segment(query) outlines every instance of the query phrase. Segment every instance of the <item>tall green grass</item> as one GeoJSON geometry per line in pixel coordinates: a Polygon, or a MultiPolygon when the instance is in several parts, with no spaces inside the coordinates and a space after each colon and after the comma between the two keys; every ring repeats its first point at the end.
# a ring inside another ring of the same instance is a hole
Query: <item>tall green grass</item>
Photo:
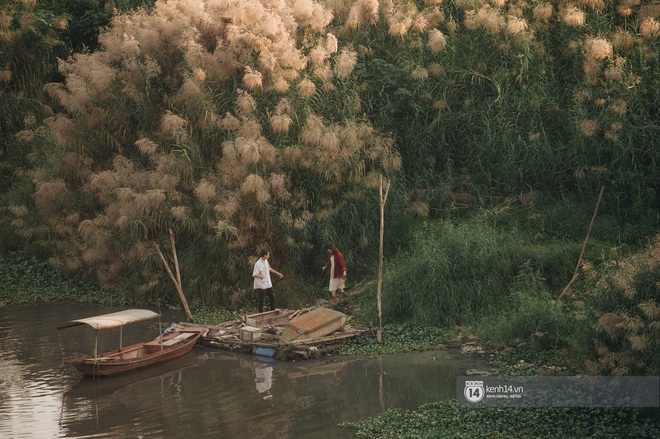
{"type": "Polygon", "coordinates": [[[562,347],[569,347],[582,349],[586,344],[581,335],[585,333],[588,323],[584,320],[578,319],[576,312],[562,301],[552,297],[539,273],[527,265],[521,271],[514,280],[511,286],[511,293],[504,302],[499,312],[487,316],[476,324],[475,332],[482,338],[502,343],[507,343],[513,340],[522,340],[529,341],[534,348],[545,349],[554,349],[562,347]]]}
{"type": "Polygon", "coordinates": [[[509,328],[502,328],[503,337],[518,335],[522,337],[541,331],[560,333],[570,325],[572,318],[564,315],[565,309],[553,299],[569,281],[581,248],[580,242],[547,237],[542,241],[537,240],[534,229],[513,227],[513,221],[507,226],[494,220],[491,212],[481,210],[457,220],[447,219],[425,223],[414,231],[410,249],[390,259],[386,255],[382,297],[384,322],[410,321],[418,324],[444,326],[459,325],[472,325],[488,320],[492,326],[503,319],[510,318],[512,313],[521,313],[522,317],[509,328]],[[518,323],[524,325],[527,318],[544,314],[549,320],[538,328],[528,323],[526,328],[517,328],[518,323]]]}
{"type": "Polygon", "coordinates": [[[425,224],[416,231],[411,250],[386,261],[386,270],[383,289],[383,318],[389,321],[411,320],[421,324],[441,325],[464,324],[472,322],[488,313],[496,311],[500,302],[509,295],[509,282],[515,275],[520,264],[518,251],[524,243],[524,239],[512,231],[497,231],[482,217],[456,224],[450,221],[442,221],[425,224]]]}

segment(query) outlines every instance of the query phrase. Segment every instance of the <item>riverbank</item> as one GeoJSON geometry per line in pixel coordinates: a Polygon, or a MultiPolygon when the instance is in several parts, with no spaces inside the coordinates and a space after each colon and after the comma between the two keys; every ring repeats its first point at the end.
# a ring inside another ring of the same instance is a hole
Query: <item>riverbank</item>
{"type": "MultiPolygon", "coordinates": [[[[522,342],[509,346],[491,343],[483,343],[473,334],[463,328],[442,328],[403,323],[385,325],[380,343],[372,336],[359,337],[332,350],[332,354],[341,355],[386,354],[448,349],[456,350],[466,355],[474,355],[493,363],[494,367],[506,373],[523,370],[535,373],[547,369],[566,367],[566,357],[531,348],[522,342]]],[[[57,302],[95,303],[110,306],[164,306],[176,309],[178,304],[146,303],[135,297],[107,292],[97,286],[65,277],[46,263],[18,252],[0,254],[0,277],[3,287],[0,291],[0,306],[57,302]]],[[[196,305],[192,305],[196,322],[211,325],[233,320],[252,312],[239,310],[235,311],[196,305]]],[[[352,316],[357,306],[351,301],[343,303],[341,310],[352,316]]],[[[369,322],[359,322],[369,326],[369,322]]]]}
{"type": "MultiPolygon", "coordinates": [[[[660,436],[660,420],[656,409],[483,408],[462,407],[451,399],[424,405],[415,410],[389,410],[374,418],[341,424],[344,428],[353,430],[358,437],[403,438],[456,438],[469,437],[492,438],[537,438],[542,437],[593,438],[650,437],[660,436]]],[[[381,344],[372,336],[359,337],[331,352],[338,357],[365,354],[387,354],[438,350],[447,354],[442,357],[456,361],[472,358],[477,368],[464,371],[469,374],[526,375],[569,375],[581,372],[581,364],[572,358],[568,350],[542,350],[522,340],[505,345],[481,340],[465,328],[446,329],[407,324],[393,325],[384,326],[381,344]]],[[[11,255],[11,263],[5,254],[0,264],[0,279],[6,287],[0,293],[0,306],[67,301],[98,303],[115,306],[135,306],[116,294],[110,295],[90,285],[64,278],[45,264],[19,255],[11,255]]],[[[193,312],[199,322],[216,323],[238,317],[239,313],[201,307],[193,312]]]]}

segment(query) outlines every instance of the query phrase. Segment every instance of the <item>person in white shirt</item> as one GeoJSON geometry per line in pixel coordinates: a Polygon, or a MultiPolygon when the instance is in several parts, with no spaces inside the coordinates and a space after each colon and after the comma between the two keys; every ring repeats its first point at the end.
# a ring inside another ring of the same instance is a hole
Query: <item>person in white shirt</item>
{"type": "Polygon", "coordinates": [[[264,300],[265,294],[268,294],[270,307],[271,310],[275,309],[275,299],[272,282],[270,274],[271,272],[283,279],[283,275],[279,272],[270,267],[268,260],[270,256],[268,249],[262,249],[260,252],[260,257],[257,261],[254,266],[252,277],[254,278],[254,288],[257,294],[259,314],[264,311],[264,300]]]}

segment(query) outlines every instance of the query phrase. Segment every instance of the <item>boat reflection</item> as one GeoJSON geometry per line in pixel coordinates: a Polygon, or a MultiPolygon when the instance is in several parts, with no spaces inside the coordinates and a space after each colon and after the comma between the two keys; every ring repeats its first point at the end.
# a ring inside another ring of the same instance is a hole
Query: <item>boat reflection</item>
{"type": "Polygon", "coordinates": [[[180,372],[186,369],[198,366],[204,363],[207,358],[207,355],[193,351],[188,355],[157,365],[142,370],[138,370],[127,374],[110,377],[101,377],[83,376],[78,383],[65,393],[65,397],[88,398],[95,398],[102,396],[109,395],[118,391],[135,386],[139,386],[148,382],[158,380],[163,380],[175,381],[181,378],[180,372]]]}

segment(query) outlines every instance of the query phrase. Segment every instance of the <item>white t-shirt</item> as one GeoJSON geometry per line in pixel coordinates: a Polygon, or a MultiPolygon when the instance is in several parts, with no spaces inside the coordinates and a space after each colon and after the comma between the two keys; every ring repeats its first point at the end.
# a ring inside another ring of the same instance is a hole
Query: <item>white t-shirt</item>
{"type": "Polygon", "coordinates": [[[265,289],[272,288],[272,283],[270,273],[270,266],[267,259],[259,258],[254,266],[253,272],[253,276],[260,274],[264,277],[262,278],[264,279],[254,278],[254,282],[253,289],[265,289]]]}

